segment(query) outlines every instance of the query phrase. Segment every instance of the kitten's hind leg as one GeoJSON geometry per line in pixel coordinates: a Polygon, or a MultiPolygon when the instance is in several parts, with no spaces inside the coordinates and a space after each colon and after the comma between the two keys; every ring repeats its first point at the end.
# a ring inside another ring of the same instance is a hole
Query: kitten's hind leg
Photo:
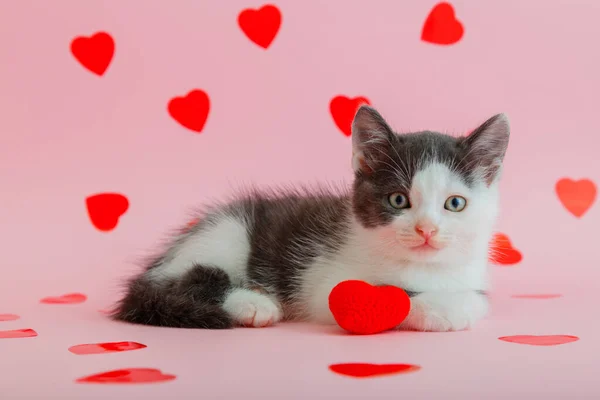
{"type": "Polygon", "coordinates": [[[239,325],[250,327],[264,327],[272,325],[280,321],[283,315],[281,307],[276,300],[262,291],[239,288],[235,288],[228,293],[223,304],[223,308],[230,318],[239,325]]]}

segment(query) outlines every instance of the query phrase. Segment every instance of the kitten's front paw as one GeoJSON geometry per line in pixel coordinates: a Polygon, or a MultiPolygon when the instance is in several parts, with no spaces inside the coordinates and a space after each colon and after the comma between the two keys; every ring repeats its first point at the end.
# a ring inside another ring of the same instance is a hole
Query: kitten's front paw
{"type": "Polygon", "coordinates": [[[236,289],[229,294],[226,298],[223,305],[224,310],[240,325],[250,327],[264,327],[272,325],[280,321],[282,317],[282,312],[280,306],[272,299],[267,295],[244,289],[236,289]]]}

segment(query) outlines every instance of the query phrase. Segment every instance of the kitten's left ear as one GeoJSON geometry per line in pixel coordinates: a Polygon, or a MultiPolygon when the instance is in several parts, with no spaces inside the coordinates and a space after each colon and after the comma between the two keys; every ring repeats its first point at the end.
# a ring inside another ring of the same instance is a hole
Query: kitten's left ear
{"type": "Polygon", "coordinates": [[[352,165],[355,172],[369,175],[376,169],[379,160],[385,159],[387,153],[392,145],[394,138],[394,134],[392,130],[381,115],[373,108],[367,105],[363,105],[358,110],[352,123],[352,152],[353,150],[352,165]]]}
{"type": "Polygon", "coordinates": [[[509,142],[510,131],[509,120],[505,114],[498,114],[489,119],[476,129],[469,135],[465,138],[466,152],[469,164],[480,168],[484,176],[483,177],[488,185],[492,183],[496,177],[501,167],[509,142]]]}

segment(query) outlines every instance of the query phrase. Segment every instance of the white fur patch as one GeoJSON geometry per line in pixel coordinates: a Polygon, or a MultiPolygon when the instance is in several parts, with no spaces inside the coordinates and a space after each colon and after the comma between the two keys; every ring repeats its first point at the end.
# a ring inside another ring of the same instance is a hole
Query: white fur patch
{"type": "Polygon", "coordinates": [[[280,321],[282,317],[282,312],[280,306],[271,298],[264,294],[246,289],[233,289],[226,297],[222,308],[241,326],[263,327],[272,325],[280,321]]]}

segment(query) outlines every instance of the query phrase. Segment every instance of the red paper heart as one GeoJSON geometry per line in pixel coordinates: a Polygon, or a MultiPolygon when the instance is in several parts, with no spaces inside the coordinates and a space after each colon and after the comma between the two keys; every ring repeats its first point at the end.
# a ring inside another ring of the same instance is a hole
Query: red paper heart
{"type": "Polygon", "coordinates": [[[334,372],[342,375],[360,378],[380,376],[414,372],[420,370],[420,366],[409,364],[380,364],[358,363],[344,363],[340,364],[334,364],[329,366],[329,369],[334,372]]]}
{"type": "Polygon", "coordinates": [[[38,336],[37,332],[35,330],[31,329],[19,329],[17,330],[10,330],[0,331],[0,339],[11,338],[23,338],[34,337],[38,336]]]}
{"type": "Polygon", "coordinates": [[[168,102],[168,111],[172,118],[186,128],[199,133],[202,131],[207,120],[210,108],[210,101],[208,96],[203,90],[196,89],[189,92],[186,96],[180,97],[175,97],[168,102]]]}
{"type": "Polygon", "coordinates": [[[89,217],[92,223],[98,230],[107,232],[113,230],[117,225],[121,216],[129,209],[129,202],[126,196],[116,193],[102,193],[86,197],[86,205],[89,217]]]}
{"type": "Polygon", "coordinates": [[[550,299],[559,298],[563,296],[560,294],[523,294],[519,295],[514,295],[510,297],[521,299],[550,299]]]}
{"type": "Polygon", "coordinates": [[[518,250],[514,248],[508,236],[499,232],[493,236],[490,246],[492,250],[490,256],[490,262],[502,265],[513,265],[519,263],[522,259],[522,254],[518,250]]]}
{"type": "Polygon", "coordinates": [[[273,5],[265,5],[258,9],[246,9],[241,12],[238,17],[238,23],[241,29],[252,42],[266,49],[269,47],[276,36],[280,28],[282,18],[281,13],[277,7],[273,5]]]}
{"type": "Polygon", "coordinates": [[[0,314],[0,321],[11,321],[18,320],[20,317],[18,315],[14,314],[0,314]]]}
{"type": "Polygon", "coordinates": [[[330,111],[336,125],[342,132],[345,136],[351,136],[351,128],[352,122],[358,109],[362,104],[371,105],[368,99],[364,97],[349,98],[342,95],[340,95],[333,98],[330,102],[330,111]]]}
{"type": "Polygon", "coordinates": [[[357,334],[372,334],[382,332],[398,326],[406,317],[410,310],[410,299],[404,290],[393,286],[374,286],[362,281],[351,280],[341,282],[333,288],[329,296],[329,307],[336,321],[341,327],[349,332],[357,334]]]}
{"type": "Polygon", "coordinates": [[[567,178],[563,178],[556,183],[555,189],[559,199],[565,208],[576,217],[582,217],[590,208],[596,199],[597,191],[596,185],[590,179],[584,179],[576,181],[567,178]]]}
{"type": "Polygon", "coordinates": [[[161,373],[161,370],[149,368],[130,368],[126,369],[114,370],[84,377],[77,379],[76,382],[81,383],[114,384],[154,383],[170,381],[176,379],[175,375],[161,373]]]}
{"type": "Polygon", "coordinates": [[[421,37],[422,40],[428,42],[441,45],[449,45],[458,42],[462,37],[464,33],[464,28],[462,24],[455,16],[455,11],[451,4],[445,2],[441,2],[434,7],[429,14],[423,26],[421,37]]]}
{"type": "Polygon", "coordinates": [[[104,32],[99,32],[89,37],[81,36],[73,39],[71,43],[71,51],[75,58],[88,70],[100,76],[104,74],[111,62],[114,54],[115,46],[113,38],[108,34],[104,32]]]}
{"type": "Polygon", "coordinates": [[[79,355],[100,354],[107,353],[120,352],[131,351],[146,348],[147,346],[141,343],[133,342],[125,341],[127,342],[111,342],[105,343],[85,344],[77,345],[73,346],[68,349],[71,353],[79,355]]]}
{"type": "Polygon", "coordinates": [[[511,336],[499,337],[499,341],[500,340],[513,343],[522,344],[541,346],[548,346],[559,345],[574,342],[579,340],[578,336],[564,335],[515,335],[511,336]]]}
{"type": "Polygon", "coordinates": [[[79,293],[70,293],[72,294],[67,294],[59,296],[46,297],[40,300],[41,303],[48,304],[77,304],[85,302],[87,300],[87,296],[83,294],[79,293]]]}

